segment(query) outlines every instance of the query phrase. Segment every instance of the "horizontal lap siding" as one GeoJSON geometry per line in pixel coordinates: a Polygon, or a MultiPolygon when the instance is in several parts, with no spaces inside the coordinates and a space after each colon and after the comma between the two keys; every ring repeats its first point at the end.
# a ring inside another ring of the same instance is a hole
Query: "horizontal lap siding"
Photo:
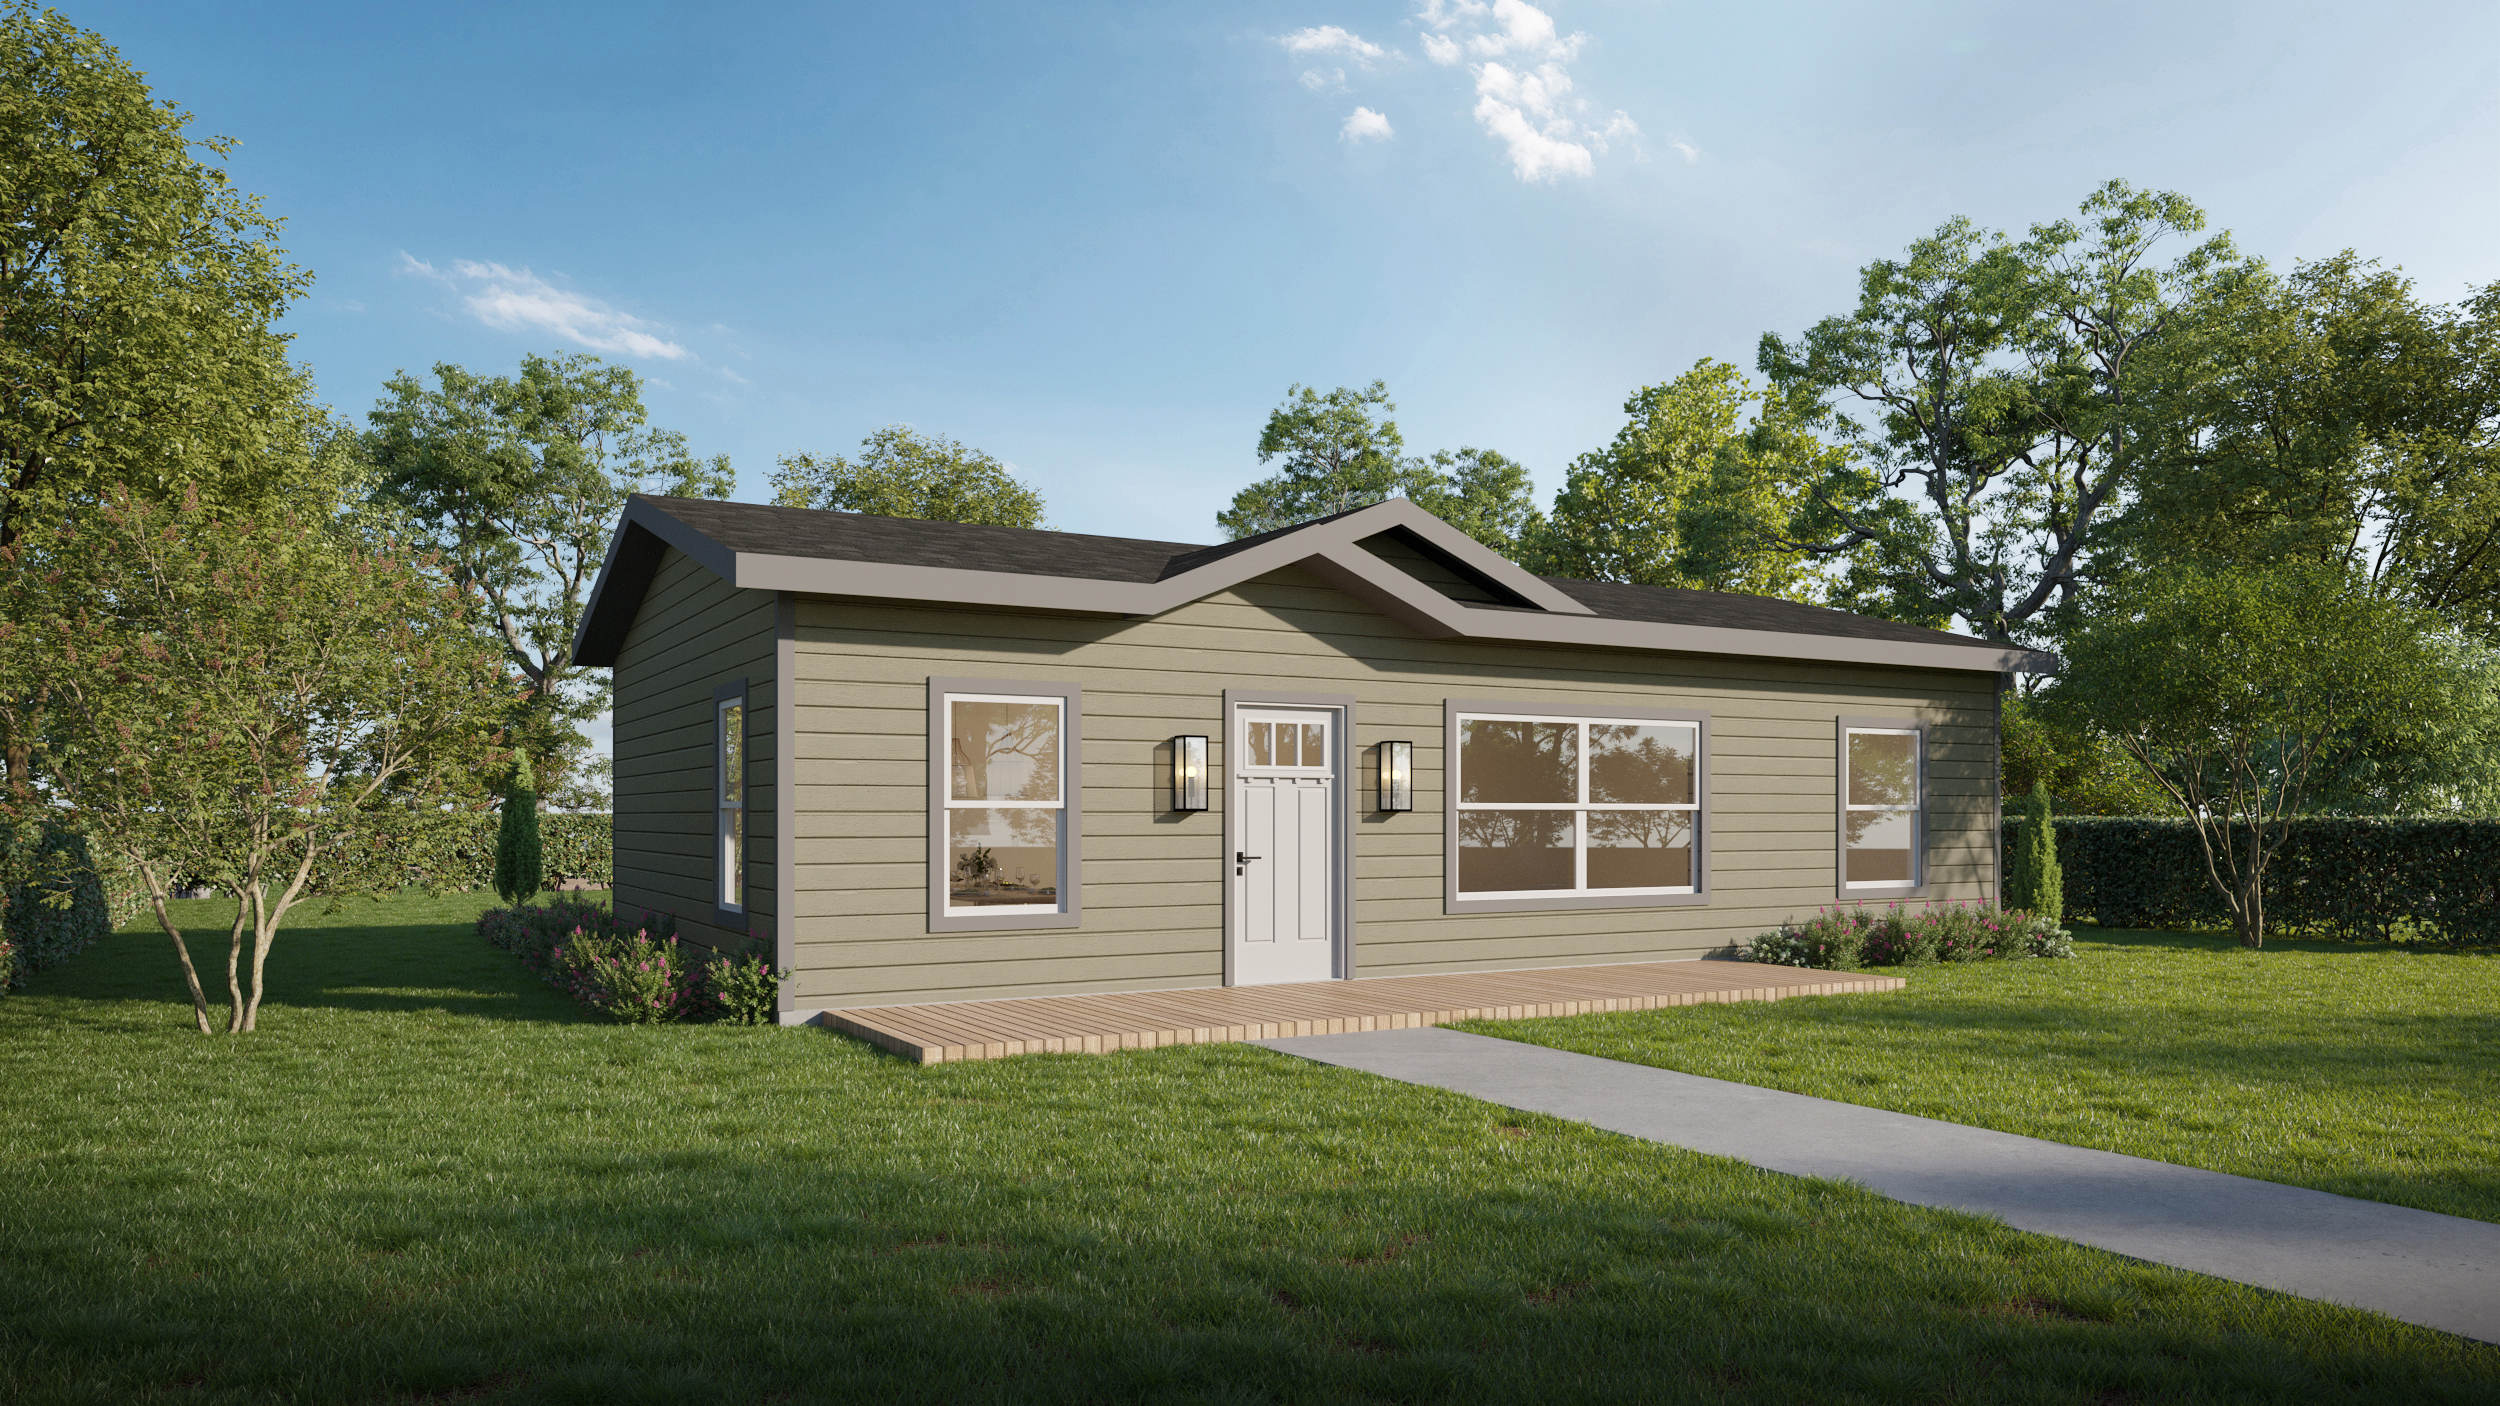
{"type": "Polygon", "coordinates": [[[736,588],[671,548],[621,648],[614,671],[615,827],[615,899],[620,913],[644,909],[674,915],[685,941],[716,950],[743,952],[775,925],[774,595],[736,588]],[[747,681],[746,930],[724,929],[713,924],[715,884],[713,690],[743,676],[747,681]]]}
{"type": "Polygon", "coordinates": [[[1222,973],[1224,688],[1350,693],[1357,698],[1357,751],[1392,737],[1415,742],[1416,811],[1376,816],[1360,774],[1355,877],[1358,973],[1373,976],[1705,956],[1834,901],[1835,717],[1919,713],[1933,724],[1931,873],[1940,896],[1975,900],[1993,892],[1996,826],[1993,675],[1424,639],[1297,571],[1283,571],[1149,620],[1115,620],[798,598],[795,682],[797,1001],[803,1006],[867,1005],[1218,984],[1222,973]],[[1573,704],[1701,708],[1712,712],[1712,901],[1708,906],[1443,915],[1442,708],[1449,697],[1506,699],[1567,713],[1573,704]],[[927,680],[931,675],[1067,680],[1083,687],[1084,927],[1074,930],[931,934],[926,930],[927,680]],[[1157,746],[1181,732],[1210,736],[1214,812],[1171,815],[1157,746]]]}

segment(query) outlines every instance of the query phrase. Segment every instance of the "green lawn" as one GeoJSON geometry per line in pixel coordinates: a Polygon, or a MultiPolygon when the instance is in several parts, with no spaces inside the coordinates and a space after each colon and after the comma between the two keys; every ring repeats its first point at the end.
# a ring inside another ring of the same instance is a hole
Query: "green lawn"
{"type": "Polygon", "coordinates": [[[2085,929],[2074,961],[1961,964],[1909,969],[1904,993],[1472,1025],[1480,1033],[2485,1220],[2500,1221],[2500,956],[2286,941],[2251,954],[2223,936],[2085,929]]]}
{"type": "Polygon", "coordinates": [[[1876,1198],[1237,1046],[916,1067],[815,1029],[620,1028],[592,1022],[468,934],[474,902],[414,901],[307,922],[279,939],[261,1034],[236,1040],[194,1034],[161,937],[123,935],[0,1004],[0,1400],[41,1401],[1626,1401],[2490,1401],[2500,1390],[2500,1350],[1876,1198]]]}

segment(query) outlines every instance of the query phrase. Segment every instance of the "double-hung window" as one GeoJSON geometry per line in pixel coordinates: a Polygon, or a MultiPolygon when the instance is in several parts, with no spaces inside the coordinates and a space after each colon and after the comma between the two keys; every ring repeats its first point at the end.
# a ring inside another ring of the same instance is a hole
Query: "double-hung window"
{"type": "Polygon", "coordinates": [[[1915,723],[1853,722],[1845,719],[1841,725],[1840,867],[1842,892],[1915,890],[1923,881],[1923,732],[1915,723]]]}
{"type": "Polygon", "coordinates": [[[932,680],[932,922],[945,929],[1064,925],[1075,916],[1076,834],[1074,795],[1079,700],[1076,689],[980,680],[932,680]]]}
{"type": "Polygon", "coordinates": [[[1664,898],[1701,892],[1705,720],[1697,716],[1575,715],[1475,711],[1453,706],[1451,713],[1453,906],[1514,900],[1524,907],[1543,900],[1664,898]]]}
{"type": "Polygon", "coordinates": [[[745,706],[744,685],[728,686],[715,695],[716,826],[716,906],[730,913],[743,912],[745,841],[745,706]]]}

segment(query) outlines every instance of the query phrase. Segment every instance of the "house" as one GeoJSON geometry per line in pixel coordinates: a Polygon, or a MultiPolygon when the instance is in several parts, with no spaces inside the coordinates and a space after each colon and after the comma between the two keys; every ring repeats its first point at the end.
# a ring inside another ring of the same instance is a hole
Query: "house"
{"type": "Polygon", "coordinates": [[[1835,903],[1994,899],[1998,882],[1998,699],[2009,674],[2048,667],[2047,655],[1777,599],[1536,577],[1401,499],[1217,547],[637,495],[627,506],[579,633],[578,659],[614,670],[616,903],[675,913],[687,938],[729,952],[753,945],[790,969],[783,1020],[851,1006],[1724,956],[1754,933],[1835,903]]]}

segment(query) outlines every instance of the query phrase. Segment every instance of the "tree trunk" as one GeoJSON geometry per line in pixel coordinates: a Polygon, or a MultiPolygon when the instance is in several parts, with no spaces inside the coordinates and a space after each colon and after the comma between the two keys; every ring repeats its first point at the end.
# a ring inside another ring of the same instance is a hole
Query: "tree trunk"
{"type": "Polygon", "coordinates": [[[237,894],[238,912],[230,934],[229,949],[226,972],[230,1003],[226,1034],[240,1033],[244,1028],[245,999],[238,978],[238,966],[249,908],[237,894]]]}

